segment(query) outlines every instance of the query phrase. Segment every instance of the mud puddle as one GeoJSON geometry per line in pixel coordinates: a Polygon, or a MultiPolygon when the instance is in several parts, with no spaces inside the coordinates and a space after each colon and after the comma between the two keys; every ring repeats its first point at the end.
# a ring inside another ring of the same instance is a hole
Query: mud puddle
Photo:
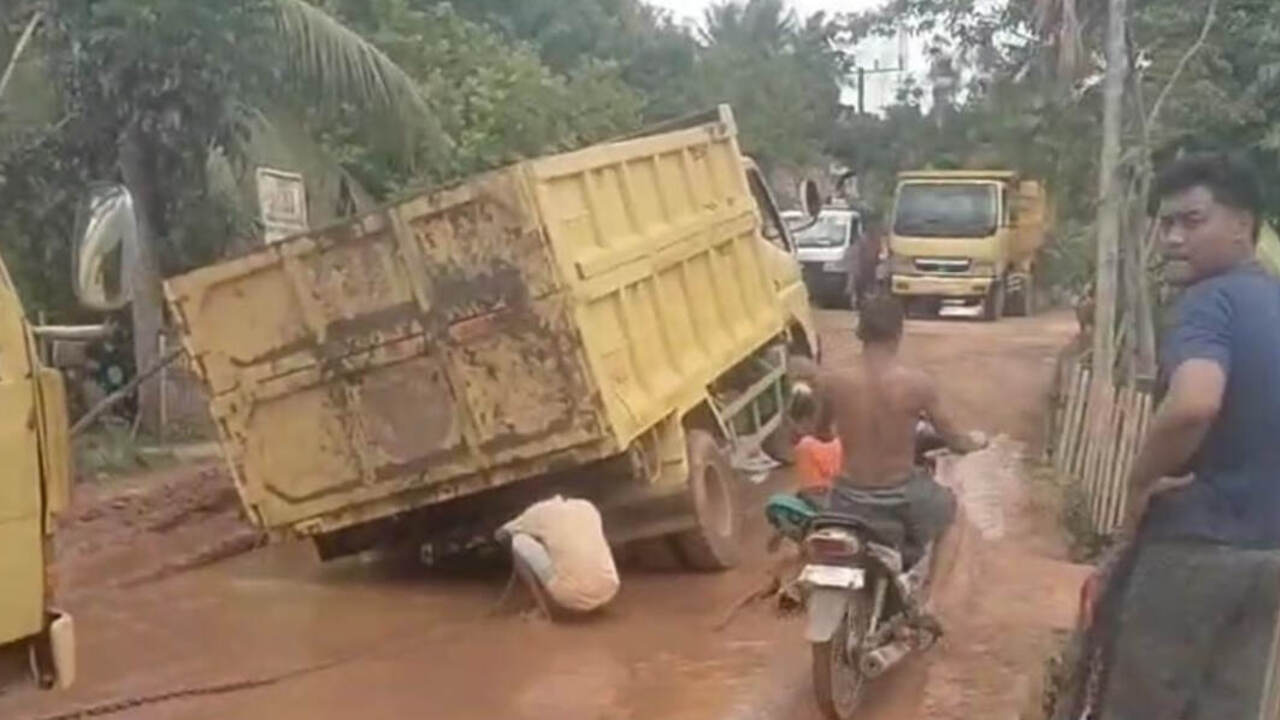
{"type": "Polygon", "coordinates": [[[60,517],[55,538],[57,591],[66,602],[85,592],[95,592],[104,587],[135,585],[153,581],[242,553],[264,543],[264,535],[249,524],[243,513],[233,484],[220,462],[208,462],[120,480],[83,483],[76,487],[70,507],[60,517]]]}

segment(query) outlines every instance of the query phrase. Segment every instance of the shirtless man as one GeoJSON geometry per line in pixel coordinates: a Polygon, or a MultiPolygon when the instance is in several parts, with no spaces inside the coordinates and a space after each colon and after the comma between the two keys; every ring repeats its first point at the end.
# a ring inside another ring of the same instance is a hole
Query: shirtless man
{"type": "Polygon", "coordinates": [[[860,315],[857,335],[864,344],[862,355],[848,367],[822,372],[819,384],[820,407],[819,432],[840,437],[844,451],[844,465],[833,492],[832,508],[843,506],[900,519],[906,527],[908,556],[920,553],[928,543],[936,539],[950,526],[957,508],[953,492],[940,485],[914,463],[915,430],[922,413],[927,416],[950,449],[961,454],[981,449],[984,443],[960,431],[942,406],[934,381],[921,370],[907,366],[897,356],[903,329],[903,309],[893,297],[869,297],[860,315]]]}

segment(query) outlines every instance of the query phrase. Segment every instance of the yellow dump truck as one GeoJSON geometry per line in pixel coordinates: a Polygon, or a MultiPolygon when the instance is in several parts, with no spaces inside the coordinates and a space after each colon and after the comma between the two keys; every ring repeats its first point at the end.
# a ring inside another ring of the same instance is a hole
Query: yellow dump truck
{"type": "Polygon", "coordinates": [[[64,383],[60,372],[43,366],[35,350],[35,340],[14,285],[4,265],[0,261],[0,687],[25,678],[30,670],[42,687],[65,686],[74,678],[73,628],[70,617],[53,609],[50,571],[54,517],[67,503],[70,479],[70,457],[64,383]]]}
{"type": "Polygon", "coordinates": [[[602,508],[611,542],[666,537],[691,568],[727,568],[736,561],[739,523],[735,463],[754,452],[779,425],[788,354],[816,355],[818,341],[791,239],[760,172],[740,153],[732,112],[725,108],[639,136],[517,164],[447,189],[416,195],[353,221],[296,236],[237,258],[167,280],[166,295],[192,362],[206,384],[224,451],[246,508],[260,525],[313,537],[323,559],[395,542],[446,553],[486,540],[494,527],[530,502],[557,492],[591,498],[602,508]]]}
{"type": "Polygon", "coordinates": [[[1044,188],[1038,181],[1022,179],[1015,171],[921,171],[900,173],[895,197],[890,240],[890,287],[892,294],[933,315],[946,301],[958,301],[968,305],[981,304],[986,320],[997,320],[1005,314],[1030,315],[1035,311],[1035,265],[1037,252],[1044,242],[1049,216],[1044,188]]]}

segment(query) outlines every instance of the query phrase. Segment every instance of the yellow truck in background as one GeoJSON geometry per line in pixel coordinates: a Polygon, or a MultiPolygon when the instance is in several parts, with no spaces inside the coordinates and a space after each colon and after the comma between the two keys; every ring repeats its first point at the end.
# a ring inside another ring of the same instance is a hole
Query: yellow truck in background
{"type": "Polygon", "coordinates": [[[55,516],[67,506],[71,477],[71,457],[64,377],[56,369],[44,367],[36,351],[35,328],[29,325],[20,298],[4,263],[0,260],[0,689],[32,674],[41,687],[67,687],[74,678],[74,631],[71,617],[54,609],[51,570],[55,516]]]}
{"type": "Polygon", "coordinates": [[[890,237],[889,291],[913,306],[935,315],[946,301],[960,301],[968,305],[980,304],[986,320],[998,320],[1005,314],[1032,315],[1035,308],[1035,261],[1044,241],[1050,216],[1043,186],[1038,181],[1022,179],[1017,172],[993,170],[909,171],[899,174],[890,237]]]}
{"type": "Polygon", "coordinates": [[[601,508],[612,543],[661,538],[693,569],[724,569],[737,561],[740,517],[735,467],[780,426],[788,355],[817,355],[818,341],[793,244],[762,175],[739,149],[733,115],[724,105],[710,113],[634,137],[519,163],[446,189],[415,195],[352,221],[289,238],[251,253],[167,280],[166,295],[189,356],[208,389],[211,413],[243,503],[257,524],[312,537],[323,559],[402,542],[427,554],[458,552],[488,540],[493,529],[529,503],[557,492],[591,499],[601,508]]]}

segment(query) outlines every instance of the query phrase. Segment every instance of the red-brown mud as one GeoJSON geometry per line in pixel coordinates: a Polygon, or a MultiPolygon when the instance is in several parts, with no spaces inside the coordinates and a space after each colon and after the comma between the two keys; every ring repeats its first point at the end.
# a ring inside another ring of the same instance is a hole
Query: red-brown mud
{"type": "MultiPolygon", "coordinates": [[[[184,720],[237,718],[378,720],[411,717],[469,720],[504,718],[612,719],[817,718],[809,684],[809,658],[799,619],[777,618],[767,606],[749,606],[722,632],[713,629],[730,605],[764,580],[771,565],[758,503],[787,480],[784,474],[752,490],[744,566],[732,572],[710,575],[624,569],[622,593],[604,614],[584,621],[556,626],[490,612],[507,578],[500,569],[447,574],[398,569],[361,557],[320,565],[307,545],[290,541],[256,549],[260,535],[245,522],[224,470],[212,463],[107,484],[80,486],[58,536],[61,601],[77,618],[80,670],[77,686],[60,694],[21,690],[0,696],[0,718],[44,718],[117,701],[194,691],[162,702],[121,707],[117,717],[184,720]]],[[[1054,629],[1069,624],[1081,570],[1067,564],[1051,491],[1027,481],[1016,466],[1007,475],[980,469],[967,490],[966,507],[979,521],[968,526],[958,567],[938,592],[946,636],[938,647],[892,671],[873,686],[864,715],[868,720],[1018,717],[1018,705],[1033,692],[1054,629]]],[[[904,353],[936,374],[961,421],[1038,450],[1055,354],[1075,328],[1066,314],[986,324],[967,321],[911,322],[904,353]]],[[[856,351],[850,313],[821,313],[826,364],[847,363],[856,351]]]]}

